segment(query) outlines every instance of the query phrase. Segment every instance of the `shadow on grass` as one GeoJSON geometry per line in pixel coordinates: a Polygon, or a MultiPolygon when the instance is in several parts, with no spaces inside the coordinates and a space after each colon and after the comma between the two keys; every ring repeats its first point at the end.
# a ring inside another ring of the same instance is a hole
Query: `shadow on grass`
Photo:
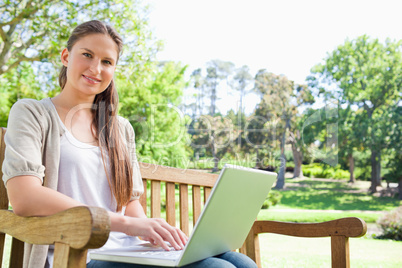
{"type": "Polygon", "coordinates": [[[357,187],[348,184],[344,182],[331,182],[308,180],[302,180],[295,183],[288,181],[288,190],[281,190],[282,195],[281,204],[292,208],[305,209],[334,210],[364,210],[379,211],[390,210],[400,205],[400,201],[395,198],[387,197],[376,197],[371,195],[357,187]]]}

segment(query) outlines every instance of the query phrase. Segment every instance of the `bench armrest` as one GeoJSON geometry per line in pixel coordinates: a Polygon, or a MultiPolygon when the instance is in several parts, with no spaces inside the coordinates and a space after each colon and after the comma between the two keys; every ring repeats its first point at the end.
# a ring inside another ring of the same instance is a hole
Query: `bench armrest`
{"type": "Polygon", "coordinates": [[[325,222],[317,223],[295,223],[271,221],[256,221],[253,226],[254,234],[263,233],[272,233],[292,236],[301,237],[322,237],[335,236],[358,237],[365,235],[367,228],[367,224],[362,220],[358,218],[352,217],[348,217],[325,222]]]}
{"type": "Polygon", "coordinates": [[[363,220],[354,217],[350,217],[319,223],[296,223],[269,221],[255,221],[255,222],[246,239],[240,251],[241,252],[247,255],[257,263],[258,267],[261,267],[259,243],[258,234],[263,233],[272,233],[300,237],[331,237],[331,253],[332,267],[350,267],[349,252],[349,237],[360,237],[366,234],[367,230],[367,225],[363,220]]]}
{"type": "Polygon", "coordinates": [[[8,234],[24,242],[32,244],[37,244],[50,245],[58,242],[66,244],[73,248],[78,249],[97,248],[102,246],[108,239],[110,228],[110,220],[107,211],[101,208],[93,207],[86,207],[75,207],[50,216],[42,217],[22,217],[15,215],[12,211],[0,210],[0,232],[8,234]]]}

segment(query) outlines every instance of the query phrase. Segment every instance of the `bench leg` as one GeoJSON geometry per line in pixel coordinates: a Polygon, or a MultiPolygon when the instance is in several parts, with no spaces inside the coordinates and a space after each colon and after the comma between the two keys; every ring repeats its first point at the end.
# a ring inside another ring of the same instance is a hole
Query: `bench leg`
{"type": "Polygon", "coordinates": [[[60,243],[55,243],[55,245],[53,267],[62,268],[86,268],[87,250],[79,250],[71,248],[66,244],[60,243]]]}
{"type": "Polygon", "coordinates": [[[243,245],[240,249],[240,252],[246,255],[251,258],[255,263],[256,261],[257,266],[261,268],[260,255],[260,251],[258,234],[255,234],[253,228],[252,228],[249,233],[243,245]]]}
{"type": "Polygon", "coordinates": [[[343,267],[349,268],[350,266],[349,245],[349,238],[344,236],[331,236],[331,249],[332,267],[335,268],[345,268],[343,267]]]}

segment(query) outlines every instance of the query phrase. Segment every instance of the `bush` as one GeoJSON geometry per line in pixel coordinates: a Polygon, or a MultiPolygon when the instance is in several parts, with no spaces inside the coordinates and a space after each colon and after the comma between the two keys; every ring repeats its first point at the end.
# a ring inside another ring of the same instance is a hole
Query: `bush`
{"type": "Polygon", "coordinates": [[[280,192],[274,191],[270,191],[261,208],[262,209],[267,209],[271,206],[273,206],[279,203],[282,197],[282,194],[280,192]]]}
{"type": "Polygon", "coordinates": [[[383,231],[383,234],[379,236],[376,236],[376,238],[383,239],[392,239],[398,241],[402,241],[402,206],[399,207],[399,208],[386,214],[376,222],[379,224],[383,231]]]}
{"type": "Polygon", "coordinates": [[[350,175],[349,171],[343,170],[341,169],[339,165],[335,167],[336,168],[326,165],[325,165],[318,163],[315,163],[307,165],[302,165],[303,175],[308,177],[323,178],[345,179],[349,179],[350,175]]]}

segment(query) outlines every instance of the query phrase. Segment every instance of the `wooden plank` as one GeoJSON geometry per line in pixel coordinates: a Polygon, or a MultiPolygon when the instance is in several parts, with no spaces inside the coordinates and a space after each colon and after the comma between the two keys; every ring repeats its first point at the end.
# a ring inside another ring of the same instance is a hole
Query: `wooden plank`
{"type": "MultiPolygon", "coordinates": [[[[3,160],[4,162],[5,151],[4,134],[6,133],[6,129],[4,128],[0,128],[0,179],[3,177],[2,166],[3,160]]],[[[9,203],[9,202],[6,189],[2,180],[0,180],[0,205],[0,209],[8,209],[9,203]]]]}
{"type": "Polygon", "coordinates": [[[143,184],[144,191],[143,193],[140,197],[140,203],[143,208],[145,215],[147,215],[147,180],[145,179],[142,180],[143,184]]]}
{"type": "Polygon", "coordinates": [[[194,170],[186,169],[182,169],[170,167],[151,164],[139,162],[142,178],[152,180],[157,180],[182,184],[189,184],[193,185],[213,187],[219,175],[202,172],[194,170]]]}
{"type": "Polygon", "coordinates": [[[70,248],[68,263],[68,268],[86,268],[87,252],[86,248],[85,250],[83,250],[70,248]]]}
{"type": "Polygon", "coordinates": [[[195,185],[194,184],[192,188],[193,194],[192,192],[193,206],[193,225],[195,225],[200,215],[201,211],[201,195],[200,186],[195,185]]]}
{"type": "Polygon", "coordinates": [[[110,228],[110,219],[107,211],[101,208],[93,207],[75,207],[50,216],[42,217],[21,217],[16,215],[10,211],[0,210],[0,232],[6,233],[13,237],[25,242],[33,244],[43,244],[48,245],[57,242],[68,244],[74,248],[85,248],[83,247],[96,248],[102,246],[108,239],[110,228]],[[72,222],[74,227],[72,229],[72,222]]]}
{"type": "Polygon", "coordinates": [[[53,267],[63,268],[67,268],[69,255],[70,248],[67,244],[61,243],[55,243],[54,254],[53,267]]]}
{"type": "Polygon", "coordinates": [[[206,202],[207,202],[208,198],[210,195],[212,188],[210,187],[204,187],[204,206],[206,202]]]}
{"type": "Polygon", "coordinates": [[[17,268],[22,268],[23,264],[24,247],[24,243],[17,239],[13,237],[12,240],[11,248],[10,263],[10,267],[17,268]]]}
{"type": "Polygon", "coordinates": [[[188,205],[189,207],[188,196],[188,185],[186,184],[180,184],[179,187],[179,199],[180,219],[180,228],[188,237],[189,235],[189,212],[188,205]]]}
{"type": "Polygon", "coordinates": [[[349,238],[344,236],[331,236],[331,251],[332,267],[335,268],[345,267],[348,268],[350,267],[349,244],[349,238]]]}
{"type": "Polygon", "coordinates": [[[154,218],[160,218],[161,216],[161,194],[160,181],[151,181],[151,217],[154,218]]]}
{"type": "Polygon", "coordinates": [[[0,233],[0,264],[3,263],[3,254],[5,246],[5,239],[6,241],[5,235],[4,233],[0,233]]]}
{"type": "Polygon", "coordinates": [[[261,268],[260,251],[258,234],[255,234],[252,227],[247,237],[239,251],[244,254],[251,258],[256,263],[259,268],[261,268]]]}
{"type": "Polygon", "coordinates": [[[367,227],[366,223],[362,220],[358,218],[351,217],[349,218],[345,218],[319,223],[291,223],[271,221],[256,221],[253,228],[256,233],[272,233],[295,236],[298,237],[322,237],[335,236],[343,235],[347,237],[360,237],[364,235],[367,231],[367,227]]]}
{"type": "Polygon", "coordinates": [[[167,182],[166,185],[166,221],[172,226],[176,226],[176,219],[175,200],[175,183],[167,182]]]}

